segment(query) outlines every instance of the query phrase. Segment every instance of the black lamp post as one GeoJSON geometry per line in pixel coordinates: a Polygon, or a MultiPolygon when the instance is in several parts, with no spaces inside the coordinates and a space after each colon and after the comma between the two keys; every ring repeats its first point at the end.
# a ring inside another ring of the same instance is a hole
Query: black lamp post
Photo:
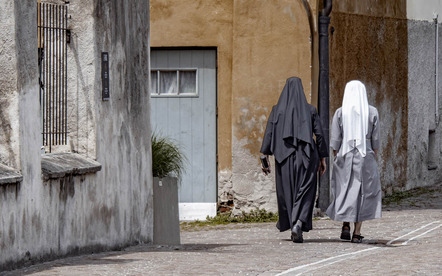
{"type": "MultiPolygon", "coordinates": [[[[319,18],[319,76],[318,107],[326,143],[329,145],[329,36],[328,32],[330,20],[329,14],[331,13],[332,7],[332,0],[323,0],[324,7],[319,18]]],[[[329,158],[326,158],[327,169],[324,175],[319,177],[319,187],[318,206],[322,212],[326,210],[330,202],[329,196],[330,190],[330,165],[329,158]]]]}

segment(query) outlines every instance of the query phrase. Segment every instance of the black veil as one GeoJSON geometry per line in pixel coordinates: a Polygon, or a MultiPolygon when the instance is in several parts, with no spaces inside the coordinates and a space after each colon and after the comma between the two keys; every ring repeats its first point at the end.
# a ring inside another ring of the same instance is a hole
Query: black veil
{"type": "MultiPolygon", "coordinates": [[[[285,159],[297,149],[299,140],[310,145],[303,148],[304,153],[309,157],[313,142],[312,133],[312,121],[309,106],[306,100],[301,80],[296,77],[290,77],[286,82],[277,104],[273,108],[267,126],[272,128],[272,132],[270,148],[270,152],[265,152],[267,149],[260,149],[265,154],[274,154],[276,161],[281,162],[285,159]]],[[[266,133],[271,130],[266,129],[266,133]]]]}

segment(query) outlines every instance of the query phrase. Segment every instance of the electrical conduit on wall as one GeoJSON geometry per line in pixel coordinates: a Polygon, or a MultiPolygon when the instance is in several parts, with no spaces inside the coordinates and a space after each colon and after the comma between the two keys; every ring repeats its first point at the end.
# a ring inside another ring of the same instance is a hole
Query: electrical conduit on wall
{"type": "Polygon", "coordinates": [[[436,157],[435,153],[437,149],[436,144],[436,131],[439,121],[439,116],[438,83],[438,68],[439,64],[438,59],[438,47],[439,42],[438,35],[439,30],[438,21],[438,14],[433,12],[433,19],[435,26],[435,121],[434,128],[429,128],[428,151],[428,161],[427,166],[428,170],[433,170],[437,169],[436,157]]]}

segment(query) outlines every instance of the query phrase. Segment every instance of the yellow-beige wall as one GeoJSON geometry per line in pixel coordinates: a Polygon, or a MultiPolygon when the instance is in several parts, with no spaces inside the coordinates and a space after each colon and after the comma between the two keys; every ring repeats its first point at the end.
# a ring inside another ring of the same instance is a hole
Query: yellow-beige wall
{"type": "Polygon", "coordinates": [[[151,47],[217,47],[218,77],[217,75],[218,115],[218,152],[219,196],[231,199],[235,193],[235,200],[243,200],[245,205],[251,202],[257,202],[256,198],[266,197],[268,202],[264,207],[271,209],[276,208],[276,199],[273,192],[274,186],[272,178],[263,178],[259,173],[260,168],[258,160],[259,152],[266,121],[272,107],[277,101],[287,78],[297,76],[302,79],[307,100],[316,105],[317,93],[316,82],[311,83],[317,76],[315,65],[317,58],[314,49],[317,38],[316,26],[317,0],[311,0],[192,0],[151,0],[151,47]],[[311,13],[310,19],[307,10],[311,13]]]}
{"type": "MultiPolygon", "coordinates": [[[[311,89],[312,71],[312,56],[310,40],[310,28],[306,11],[302,1],[278,1],[188,0],[179,1],[173,0],[151,0],[151,47],[217,47],[218,53],[218,107],[220,112],[219,121],[219,148],[224,150],[219,152],[219,169],[231,169],[231,130],[233,125],[240,126],[241,109],[246,101],[254,109],[269,108],[275,104],[287,78],[291,76],[298,76],[303,80],[306,96],[309,102],[314,96],[311,89]]],[[[238,131],[239,138],[248,137],[253,144],[250,148],[255,154],[259,149],[254,138],[242,131],[238,131]]],[[[316,11],[315,1],[310,1],[310,5],[313,12],[316,11]]],[[[255,112],[251,111],[247,116],[254,116],[255,112]]]]}
{"type": "MultiPolygon", "coordinates": [[[[317,101],[318,49],[317,18],[323,1],[292,0],[151,0],[151,46],[156,47],[216,47],[218,52],[218,146],[219,162],[218,169],[219,201],[233,201],[236,208],[260,207],[272,210],[275,205],[273,176],[265,178],[259,171],[258,155],[267,117],[272,107],[277,101],[286,79],[291,76],[297,76],[302,79],[307,100],[315,105],[317,101]]],[[[433,183],[441,178],[437,170],[427,170],[427,163],[430,159],[442,165],[439,143],[433,151],[428,136],[428,130],[434,128],[434,45],[435,37],[431,11],[439,11],[441,0],[426,1],[428,5],[422,10],[417,0],[369,0],[365,1],[342,0],[333,2],[330,30],[330,119],[341,104],[345,83],[357,78],[366,84],[370,103],[378,108],[381,122],[381,148],[378,160],[383,190],[387,193],[433,183]]]]}
{"type": "Polygon", "coordinates": [[[210,0],[150,0],[151,16],[151,47],[217,47],[218,83],[217,91],[218,95],[218,108],[219,112],[218,123],[218,148],[221,149],[219,153],[219,168],[231,168],[231,124],[232,120],[231,116],[232,100],[232,76],[231,71],[232,65],[233,23],[233,0],[224,0],[220,1],[210,0]]]}

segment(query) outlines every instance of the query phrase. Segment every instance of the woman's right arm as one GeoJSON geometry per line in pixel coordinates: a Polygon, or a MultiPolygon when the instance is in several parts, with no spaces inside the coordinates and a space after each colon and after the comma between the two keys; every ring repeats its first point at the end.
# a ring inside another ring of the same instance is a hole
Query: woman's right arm
{"type": "Polygon", "coordinates": [[[274,111],[274,107],[273,107],[268,119],[265,131],[263,138],[262,144],[260,152],[264,154],[265,155],[272,155],[273,153],[272,154],[271,144],[273,132],[273,121],[274,111]]]}
{"type": "Polygon", "coordinates": [[[261,168],[264,174],[266,175],[271,172],[271,169],[269,159],[269,155],[274,154],[272,153],[271,144],[273,133],[273,125],[274,107],[273,107],[268,119],[265,131],[263,138],[262,146],[260,152],[265,155],[266,155],[267,162],[269,166],[267,167],[269,168],[264,168],[261,164],[261,168]]]}

